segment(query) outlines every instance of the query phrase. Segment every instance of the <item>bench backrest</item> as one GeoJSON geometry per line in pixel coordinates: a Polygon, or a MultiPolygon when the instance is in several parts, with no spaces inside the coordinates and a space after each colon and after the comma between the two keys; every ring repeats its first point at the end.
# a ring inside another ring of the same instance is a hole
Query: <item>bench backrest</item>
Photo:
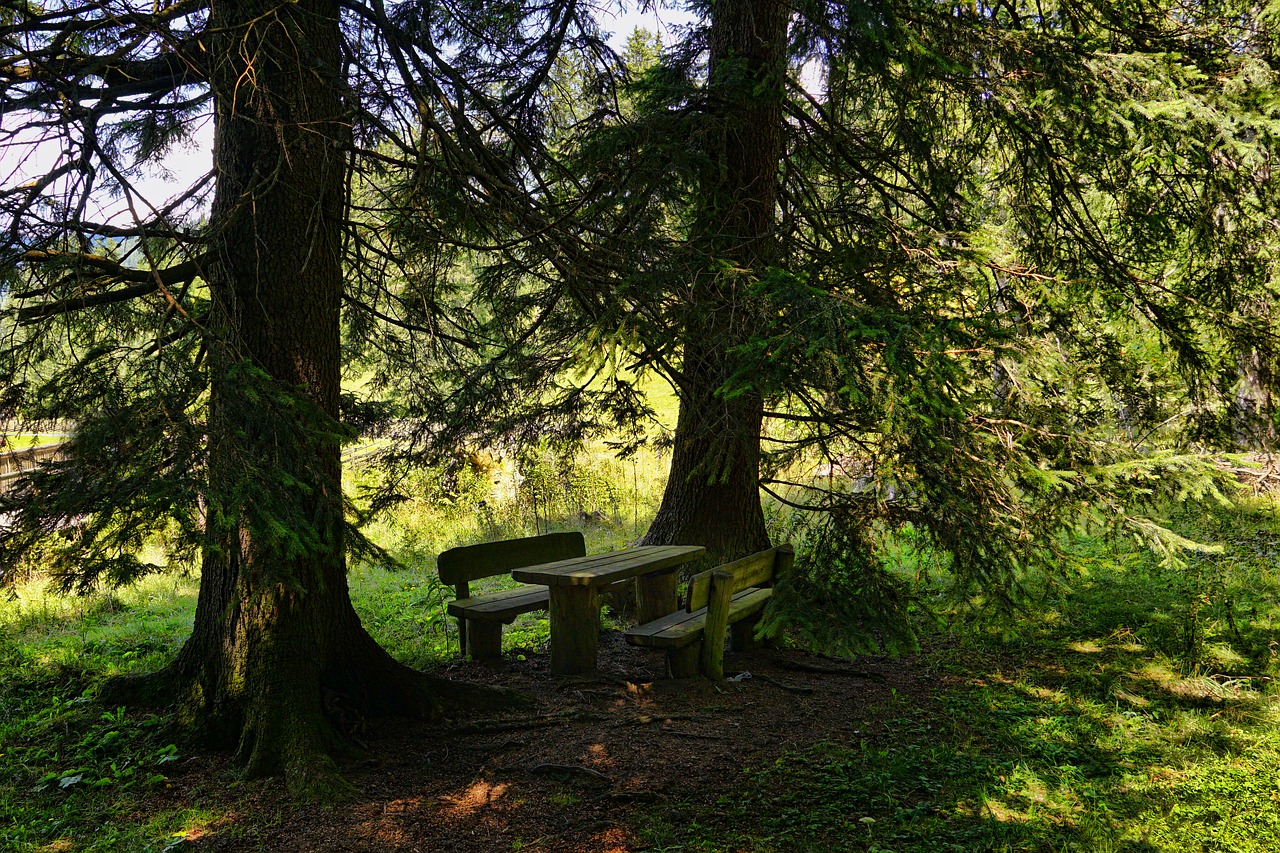
{"type": "Polygon", "coordinates": [[[451,548],[440,554],[437,561],[439,576],[443,583],[456,586],[475,580],[508,573],[512,570],[538,564],[585,556],[586,552],[584,536],[579,532],[565,532],[451,548]]]}
{"type": "Polygon", "coordinates": [[[708,605],[714,576],[723,579],[730,587],[729,596],[747,588],[772,586],[777,579],[789,571],[794,561],[794,549],[788,544],[762,551],[695,575],[690,581],[687,605],[687,611],[691,613],[708,605]]]}

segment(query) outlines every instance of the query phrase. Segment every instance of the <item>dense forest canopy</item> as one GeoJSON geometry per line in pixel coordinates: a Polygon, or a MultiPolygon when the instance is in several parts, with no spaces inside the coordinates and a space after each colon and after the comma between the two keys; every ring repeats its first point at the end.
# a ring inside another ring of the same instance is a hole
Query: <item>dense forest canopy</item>
{"type": "Polygon", "coordinates": [[[813,2],[734,0],[688,6],[695,23],[671,46],[635,37],[621,58],[605,46],[589,6],[573,2],[187,1],[161,7],[122,0],[6,4],[0,15],[4,325],[0,348],[4,416],[75,420],[68,456],[1,497],[0,565],[39,560],[71,590],[136,578],[141,544],[164,540],[172,556],[201,566],[201,596],[192,638],[171,668],[132,689],[181,697],[188,721],[233,744],[252,773],[285,772],[300,791],[327,786],[337,738],[321,707],[335,695],[369,713],[431,713],[510,700],[441,683],[393,662],[365,633],[346,595],[345,554],[373,548],[352,525],[341,485],[340,444],[363,431],[393,437],[389,468],[441,458],[466,442],[503,439],[571,445],[604,434],[627,452],[649,437],[646,383],[667,382],[680,398],[666,494],[645,542],[705,545],[720,559],[769,545],[763,499],[798,512],[778,530],[807,546],[792,604],[837,603],[842,625],[888,624],[905,641],[902,585],[885,570],[878,537],[908,527],[949,559],[956,594],[1012,603],[1030,569],[1057,568],[1056,535],[1088,514],[1169,547],[1180,544],[1141,509],[1157,493],[1214,492],[1222,476],[1196,449],[1273,440],[1276,63],[1275,9],[1254,4],[813,2]],[[146,197],[138,178],[213,115],[214,169],[171,200],[146,197]],[[343,372],[365,379],[361,394],[342,393],[343,372]]]}

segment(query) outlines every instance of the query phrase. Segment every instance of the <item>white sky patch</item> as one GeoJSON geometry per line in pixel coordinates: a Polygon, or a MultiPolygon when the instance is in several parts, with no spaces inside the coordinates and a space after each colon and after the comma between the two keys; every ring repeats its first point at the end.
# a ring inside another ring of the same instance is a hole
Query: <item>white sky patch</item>
{"type": "MultiPolygon", "coordinates": [[[[151,207],[162,208],[170,201],[185,192],[212,168],[213,121],[210,115],[195,121],[190,139],[179,143],[160,161],[144,164],[129,179],[133,191],[132,204],[137,215],[145,219],[152,215],[151,207]]],[[[31,128],[10,139],[0,155],[0,183],[9,186],[22,185],[45,175],[78,148],[72,141],[55,135],[66,131],[47,128],[31,128]]],[[[615,50],[622,51],[628,38],[639,27],[659,35],[664,46],[676,43],[680,30],[695,21],[695,16],[683,8],[656,4],[645,10],[628,1],[599,9],[597,13],[602,29],[609,34],[609,43],[615,50]]],[[[109,175],[97,175],[97,187],[85,212],[87,218],[123,226],[133,220],[129,199],[104,190],[112,182],[109,175]]],[[[83,181],[83,176],[73,175],[58,182],[63,187],[83,181]]],[[[802,80],[808,79],[802,70],[802,80]]]]}
{"type": "Polygon", "coordinates": [[[621,51],[630,35],[639,27],[659,35],[663,45],[669,45],[678,39],[679,29],[693,23],[696,16],[682,8],[657,5],[646,11],[628,4],[628,8],[602,8],[598,10],[597,19],[602,29],[609,34],[609,43],[614,50],[621,51]]]}

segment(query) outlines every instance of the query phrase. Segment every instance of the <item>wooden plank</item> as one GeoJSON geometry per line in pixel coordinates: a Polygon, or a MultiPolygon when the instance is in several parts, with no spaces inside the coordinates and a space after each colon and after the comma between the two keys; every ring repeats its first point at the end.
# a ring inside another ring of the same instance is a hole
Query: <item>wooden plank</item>
{"type": "Polygon", "coordinates": [[[723,680],[723,659],[727,628],[729,623],[729,607],[734,592],[733,585],[737,576],[734,571],[726,568],[718,568],[713,571],[710,582],[709,598],[700,663],[701,672],[709,678],[716,681],[723,680]]]}
{"type": "Polygon", "coordinates": [[[550,640],[551,652],[550,671],[557,675],[574,675],[594,672],[597,664],[599,625],[599,595],[596,586],[563,586],[551,588],[549,610],[551,634],[550,640]]]}
{"type": "Polygon", "coordinates": [[[452,616],[475,620],[506,622],[523,613],[547,609],[549,599],[548,588],[544,586],[527,586],[517,589],[509,590],[453,601],[448,604],[447,611],[452,616]]]}
{"type": "Polygon", "coordinates": [[[631,628],[624,635],[627,641],[634,645],[659,648],[676,648],[688,644],[701,635],[705,622],[706,609],[693,613],[678,611],[651,622],[631,628]]]}
{"type": "MultiPolygon", "coordinates": [[[[702,637],[708,609],[704,608],[692,613],[680,610],[652,622],[634,627],[625,632],[625,639],[632,645],[655,648],[679,648],[687,645],[702,637]]],[[[729,624],[734,623],[762,609],[773,593],[771,588],[755,588],[741,591],[733,596],[729,609],[729,624]]]]}
{"type": "MultiPolygon", "coordinates": [[[[774,579],[776,560],[781,548],[773,548],[766,551],[759,552],[699,574],[690,581],[688,605],[686,609],[691,612],[707,606],[712,572],[724,570],[733,575],[732,592],[769,583],[774,579]]],[[[791,546],[780,546],[787,549],[791,546]]]]}
{"type": "Polygon", "coordinates": [[[601,586],[641,574],[677,567],[698,557],[706,550],[700,546],[642,546],[620,551],[554,562],[543,565],[522,567],[511,571],[512,577],[521,582],[546,584],[552,586],[601,586]]]}
{"type": "Polygon", "coordinates": [[[437,567],[442,582],[451,585],[507,573],[514,569],[584,556],[586,552],[583,534],[575,531],[485,543],[448,549],[438,556],[437,567]]]}

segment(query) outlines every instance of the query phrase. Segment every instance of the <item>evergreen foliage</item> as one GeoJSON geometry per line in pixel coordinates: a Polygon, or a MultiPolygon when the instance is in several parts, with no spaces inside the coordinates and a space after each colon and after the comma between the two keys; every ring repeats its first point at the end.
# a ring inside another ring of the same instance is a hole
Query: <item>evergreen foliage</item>
{"type": "MultiPolygon", "coordinates": [[[[157,5],[121,0],[59,0],[6,6],[0,17],[0,118],[3,301],[0,367],[6,418],[60,418],[77,424],[65,458],[27,477],[1,499],[0,573],[35,558],[48,563],[68,590],[125,582],[152,568],[136,557],[142,542],[164,535],[172,558],[201,563],[201,593],[192,637],[166,671],[119,689],[177,700],[180,720],[232,746],[249,774],[284,773],[295,794],[322,797],[343,793],[328,754],[340,740],[330,720],[334,695],[361,713],[425,714],[511,702],[511,698],[449,685],[398,665],[363,631],[347,597],[344,549],[367,546],[345,523],[338,450],[352,431],[340,422],[340,310],[356,335],[371,317],[383,321],[386,292],[366,285],[389,258],[378,238],[378,218],[396,218],[403,197],[363,191],[398,173],[418,176],[419,199],[456,240],[491,229],[519,235],[538,230],[541,212],[528,202],[542,168],[549,74],[562,50],[600,51],[593,21],[577,5],[240,0],[157,5]],[[140,178],[210,121],[215,131],[214,171],[167,201],[149,197],[140,178]],[[343,283],[343,258],[350,259],[354,281],[343,283]]],[[[356,405],[351,420],[363,424],[379,419],[382,406],[356,405]]]]}
{"type": "MultiPolygon", "coordinates": [[[[465,272],[476,282],[458,338],[485,343],[429,353],[406,374],[389,362],[385,380],[422,412],[438,412],[431,437],[443,448],[465,435],[580,438],[591,431],[624,430],[624,449],[648,438],[637,422],[649,415],[634,389],[657,375],[696,409],[759,395],[766,405],[760,485],[782,504],[827,515],[814,545],[837,543],[855,584],[892,583],[872,531],[913,528],[954,567],[955,594],[1007,608],[1020,600],[1028,572],[1063,572],[1059,535],[1091,520],[1144,538],[1172,559],[1190,543],[1170,534],[1147,508],[1155,494],[1230,493],[1231,484],[1207,454],[1242,441],[1241,411],[1251,406],[1268,432],[1269,397],[1247,398],[1240,382],[1265,389],[1273,373],[1273,346],[1276,44],[1265,9],[1244,4],[1192,10],[1155,3],[1011,4],[872,3],[791,5],[785,76],[770,77],[735,54],[708,66],[720,9],[767,5],[740,0],[703,9],[687,37],[635,72],[618,100],[580,98],[577,121],[557,128],[567,169],[542,173],[546,204],[564,213],[566,224],[512,251],[496,240],[467,247],[465,272]],[[773,249],[748,257],[721,217],[761,186],[729,181],[733,141],[768,131],[743,116],[771,98],[782,106],[776,219],[766,230],[773,249]],[[709,395],[690,377],[690,351],[715,354],[709,395]]],[[[726,468],[673,469],[672,484],[707,503],[726,468]]],[[[395,232],[405,252],[435,244],[408,228],[395,232]]],[[[891,625],[904,592],[874,596],[891,625]]],[[[668,439],[678,448],[695,434],[681,426],[668,439]]],[[[409,283],[420,305],[440,304],[409,283]]]]}

